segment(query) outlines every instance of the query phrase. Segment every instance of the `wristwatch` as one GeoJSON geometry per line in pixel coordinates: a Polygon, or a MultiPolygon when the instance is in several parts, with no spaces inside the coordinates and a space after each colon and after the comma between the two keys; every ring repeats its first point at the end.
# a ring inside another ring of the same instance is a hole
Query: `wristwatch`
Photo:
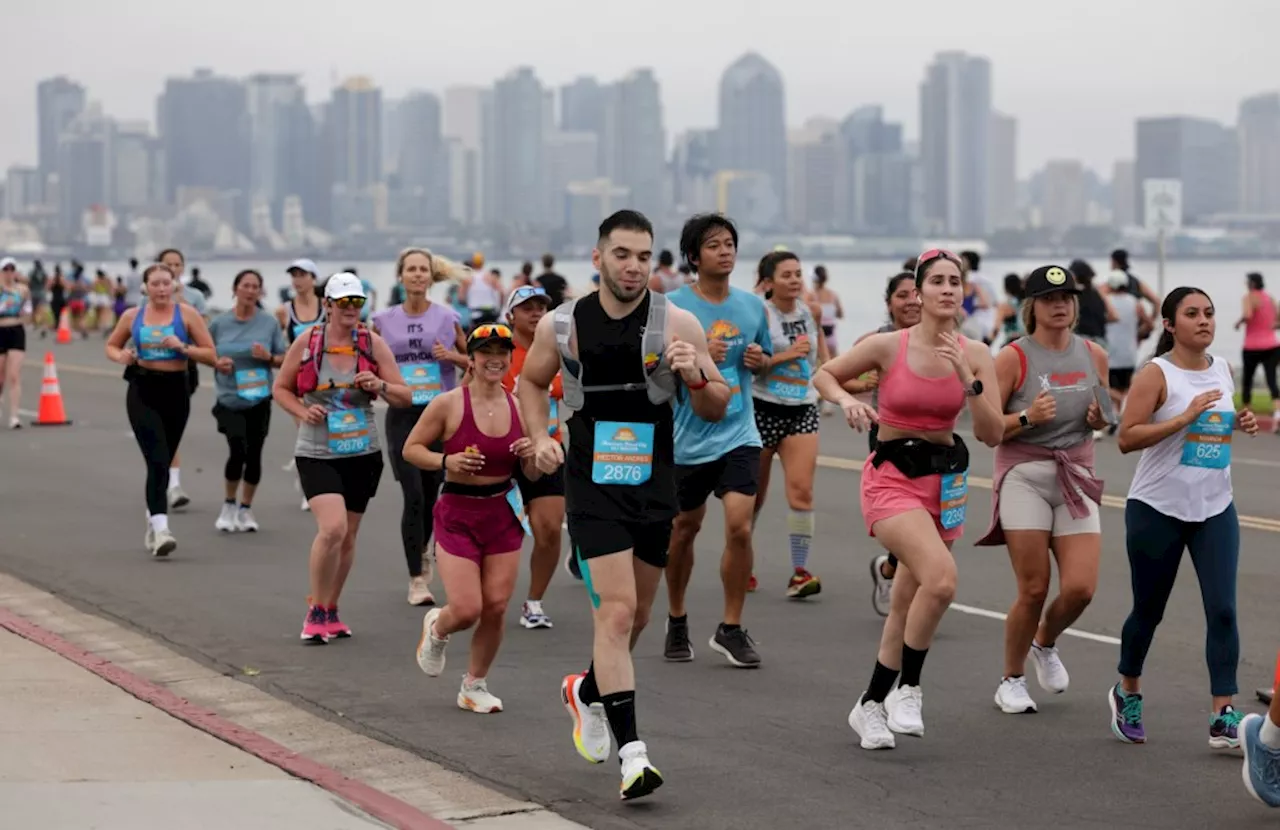
{"type": "Polygon", "coordinates": [[[984,387],[980,379],[975,378],[967,391],[968,396],[975,397],[982,395],[984,387]]]}
{"type": "Polygon", "coordinates": [[[1022,428],[1027,429],[1032,429],[1035,425],[1030,421],[1025,409],[1018,413],[1019,421],[1022,428]]]}

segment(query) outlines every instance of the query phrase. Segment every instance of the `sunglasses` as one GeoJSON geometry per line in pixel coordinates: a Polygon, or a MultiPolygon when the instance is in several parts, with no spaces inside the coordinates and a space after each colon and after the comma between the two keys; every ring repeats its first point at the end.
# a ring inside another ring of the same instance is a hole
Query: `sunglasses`
{"type": "Polygon", "coordinates": [[[917,263],[915,271],[915,276],[917,283],[920,281],[922,270],[931,262],[938,259],[946,259],[954,263],[959,267],[962,267],[961,261],[957,255],[947,250],[939,248],[934,248],[923,252],[917,259],[917,263]]]}
{"type": "Polygon", "coordinates": [[[539,296],[548,296],[545,288],[538,286],[524,286],[515,290],[511,296],[512,307],[519,304],[532,297],[539,296]]]}
{"type": "Polygon", "coordinates": [[[502,339],[512,339],[512,332],[508,326],[500,324],[485,324],[474,329],[468,340],[477,341],[494,337],[502,339]]]}
{"type": "Polygon", "coordinates": [[[333,304],[339,308],[348,309],[352,308],[357,309],[361,309],[366,303],[366,298],[362,297],[343,297],[332,300],[333,304]]]}

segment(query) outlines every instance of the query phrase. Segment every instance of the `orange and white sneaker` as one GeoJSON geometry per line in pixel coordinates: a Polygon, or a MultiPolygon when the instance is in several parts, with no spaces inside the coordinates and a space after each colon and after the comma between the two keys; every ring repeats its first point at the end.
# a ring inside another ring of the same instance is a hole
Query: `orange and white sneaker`
{"type": "Polygon", "coordinates": [[[580,698],[580,687],[586,675],[583,673],[567,675],[561,682],[561,699],[566,710],[574,720],[573,739],[576,748],[580,755],[591,763],[602,763],[608,759],[611,751],[611,739],[609,726],[602,702],[587,704],[580,698]]]}
{"type": "Polygon", "coordinates": [[[503,708],[502,701],[488,691],[485,678],[474,679],[468,675],[464,675],[457,701],[459,708],[473,712],[485,714],[501,712],[503,708]]]}
{"type": "Polygon", "coordinates": [[[818,578],[803,568],[796,568],[794,573],[789,582],[786,593],[789,598],[798,599],[815,595],[821,592],[821,584],[818,578]]]}

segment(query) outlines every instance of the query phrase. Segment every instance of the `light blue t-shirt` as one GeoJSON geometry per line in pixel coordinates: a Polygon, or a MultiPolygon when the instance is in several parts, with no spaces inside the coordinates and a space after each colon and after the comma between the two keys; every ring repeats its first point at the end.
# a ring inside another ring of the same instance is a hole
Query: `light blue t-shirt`
{"type": "Polygon", "coordinates": [[[687,286],[666,295],[671,303],[695,315],[706,333],[708,341],[715,339],[727,341],[729,347],[724,360],[717,365],[733,391],[723,419],[718,422],[706,422],[694,413],[688,393],[684,391],[678,396],[675,411],[675,464],[680,465],[703,464],[720,458],[739,447],[761,447],[762,443],[755,421],[751,392],[752,372],[742,364],[746,348],[751,343],[759,344],[767,356],[773,353],[766,312],[762,300],[750,292],[730,286],[728,298],[721,304],[710,303],[687,286]]]}
{"type": "Polygon", "coordinates": [[[239,320],[232,310],[214,318],[209,324],[209,331],[215,345],[217,357],[232,357],[234,364],[231,374],[214,371],[217,402],[230,409],[245,409],[270,400],[273,374],[270,362],[251,356],[254,343],[262,344],[273,355],[284,355],[288,348],[282,331],[274,315],[260,309],[248,320],[239,320]]]}

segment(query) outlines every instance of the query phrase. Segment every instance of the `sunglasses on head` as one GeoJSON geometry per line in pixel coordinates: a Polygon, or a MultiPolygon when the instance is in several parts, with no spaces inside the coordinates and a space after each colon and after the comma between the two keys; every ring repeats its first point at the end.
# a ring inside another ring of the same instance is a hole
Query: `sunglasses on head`
{"type": "Polygon", "coordinates": [[[524,286],[515,290],[512,295],[513,301],[513,306],[535,296],[548,296],[545,288],[538,286],[524,286]]]}
{"type": "Polygon", "coordinates": [[[508,326],[500,324],[486,324],[478,327],[473,331],[469,339],[475,341],[495,337],[503,339],[512,339],[512,332],[508,326]]]}
{"type": "Polygon", "coordinates": [[[960,267],[961,263],[959,257],[955,254],[947,250],[939,248],[934,248],[923,252],[917,259],[917,263],[915,271],[915,276],[918,283],[923,269],[931,262],[938,259],[947,259],[960,267]]]}
{"type": "Polygon", "coordinates": [[[350,296],[331,300],[336,307],[346,309],[351,308],[358,309],[362,308],[366,303],[366,298],[362,297],[350,296]]]}

